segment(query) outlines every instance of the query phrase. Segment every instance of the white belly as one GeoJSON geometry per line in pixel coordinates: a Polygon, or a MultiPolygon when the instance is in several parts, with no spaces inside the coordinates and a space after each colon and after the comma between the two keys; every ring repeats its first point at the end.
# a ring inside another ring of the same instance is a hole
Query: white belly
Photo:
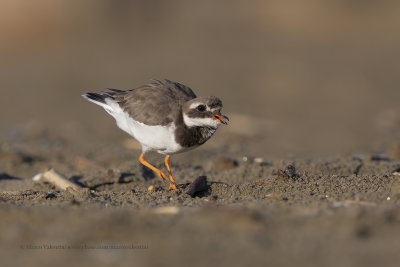
{"type": "Polygon", "coordinates": [[[175,140],[174,129],[175,131],[175,125],[171,123],[171,124],[164,126],[150,126],[136,121],[130,118],[129,114],[125,112],[121,109],[117,110],[114,109],[113,112],[109,112],[115,119],[117,124],[119,128],[126,132],[137,140],[142,146],[143,152],[152,151],[156,151],[163,154],[172,154],[180,152],[183,152],[184,148],[178,144],[175,140]]]}
{"type": "Polygon", "coordinates": [[[130,117],[128,113],[122,110],[119,105],[110,99],[105,99],[106,105],[101,105],[110,115],[114,117],[119,128],[126,132],[137,140],[141,144],[143,152],[152,151],[156,151],[162,154],[174,154],[190,150],[196,147],[187,148],[183,147],[176,142],[174,133],[176,126],[172,123],[165,126],[150,126],[134,120],[130,117]]]}

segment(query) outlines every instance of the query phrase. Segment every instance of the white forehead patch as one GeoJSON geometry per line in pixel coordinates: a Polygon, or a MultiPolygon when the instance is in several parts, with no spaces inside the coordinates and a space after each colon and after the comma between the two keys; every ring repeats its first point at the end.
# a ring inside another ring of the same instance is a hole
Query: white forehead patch
{"type": "Polygon", "coordinates": [[[185,114],[183,114],[184,123],[185,123],[187,127],[210,127],[217,128],[219,127],[221,123],[216,120],[212,118],[191,118],[189,117],[185,114]]]}

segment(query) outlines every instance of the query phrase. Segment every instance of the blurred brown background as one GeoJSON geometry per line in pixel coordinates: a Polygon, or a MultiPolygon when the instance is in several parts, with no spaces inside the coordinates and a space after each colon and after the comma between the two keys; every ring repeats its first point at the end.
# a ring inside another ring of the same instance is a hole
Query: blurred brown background
{"type": "Polygon", "coordinates": [[[0,113],[1,139],[13,139],[25,126],[42,128],[48,133],[74,139],[78,143],[113,139],[127,136],[115,127],[112,119],[103,111],[81,98],[83,92],[100,90],[105,87],[128,89],[147,83],[151,78],[166,78],[187,84],[199,95],[217,95],[223,100],[225,112],[232,117],[232,124],[224,130],[228,134],[236,134],[255,142],[260,151],[305,153],[382,152],[398,140],[399,130],[400,64],[400,2],[387,0],[379,1],[364,0],[316,1],[107,1],[30,1],[2,0],[0,11],[0,113]]]}

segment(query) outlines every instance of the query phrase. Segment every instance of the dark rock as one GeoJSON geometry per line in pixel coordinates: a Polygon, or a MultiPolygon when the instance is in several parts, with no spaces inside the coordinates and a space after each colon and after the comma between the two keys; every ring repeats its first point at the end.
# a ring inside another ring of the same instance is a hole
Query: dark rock
{"type": "Polygon", "coordinates": [[[292,178],[296,178],[300,176],[296,173],[296,169],[293,165],[289,165],[287,166],[286,167],[284,172],[288,177],[292,178]]]}
{"type": "Polygon", "coordinates": [[[372,161],[390,161],[390,159],[384,155],[380,154],[374,154],[376,155],[372,155],[371,158],[372,161]]]}
{"type": "Polygon", "coordinates": [[[207,189],[207,177],[205,176],[200,176],[197,178],[190,184],[185,188],[184,193],[189,195],[192,197],[194,197],[196,193],[203,191],[207,189]]]}
{"type": "Polygon", "coordinates": [[[46,194],[45,199],[49,199],[56,198],[56,194],[53,192],[47,192],[47,196],[46,194]]]}
{"type": "Polygon", "coordinates": [[[7,174],[8,173],[1,173],[0,176],[0,180],[22,180],[22,178],[15,177],[7,174]]]}
{"type": "Polygon", "coordinates": [[[278,169],[278,171],[274,171],[273,174],[273,175],[277,175],[280,178],[290,178],[294,180],[295,180],[301,176],[298,173],[297,175],[296,168],[292,165],[287,165],[285,169],[285,170],[278,169]]]}

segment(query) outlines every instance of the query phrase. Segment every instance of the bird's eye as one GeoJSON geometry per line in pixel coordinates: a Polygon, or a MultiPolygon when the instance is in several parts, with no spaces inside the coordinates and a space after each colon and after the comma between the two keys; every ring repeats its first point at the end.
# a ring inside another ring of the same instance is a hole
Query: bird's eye
{"type": "Polygon", "coordinates": [[[201,112],[205,111],[206,110],[206,106],[204,105],[199,105],[199,107],[198,105],[196,109],[201,112]]]}

